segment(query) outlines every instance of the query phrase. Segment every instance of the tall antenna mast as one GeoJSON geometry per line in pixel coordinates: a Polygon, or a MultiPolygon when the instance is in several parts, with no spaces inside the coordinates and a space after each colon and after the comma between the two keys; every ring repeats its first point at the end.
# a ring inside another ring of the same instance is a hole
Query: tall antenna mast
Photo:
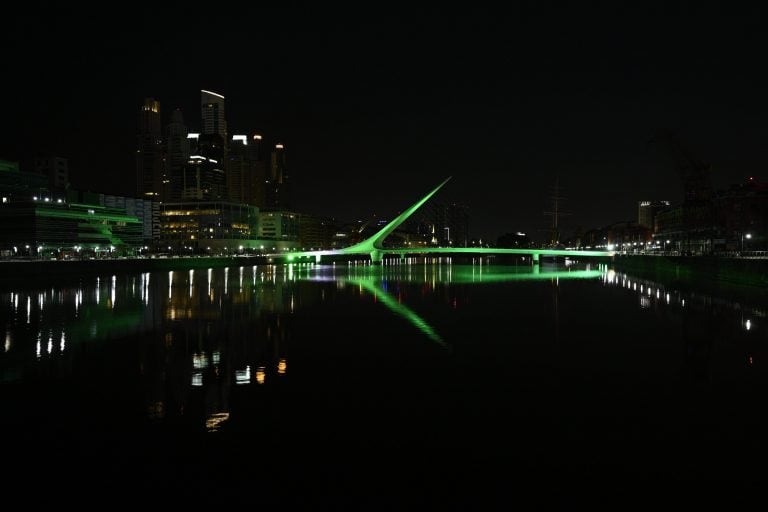
{"type": "Polygon", "coordinates": [[[552,195],[549,197],[552,202],[552,211],[544,211],[544,216],[552,216],[552,221],[549,244],[553,246],[558,245],[560,238],[560,233],[558,228],[559,216],[570,215],[570,213],[565,212],[561,212],[559,208],[561,199],[565,199],[560,196],[559,177],[556,177],[552,195]]]}

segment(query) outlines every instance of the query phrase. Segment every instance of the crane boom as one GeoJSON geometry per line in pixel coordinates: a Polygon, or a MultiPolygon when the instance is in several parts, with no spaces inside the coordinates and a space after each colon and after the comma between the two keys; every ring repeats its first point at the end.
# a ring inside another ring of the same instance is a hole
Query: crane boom
{"type": "Polygon", "coordinates": [[[666,132],[654,138],[651,142],[659,142],[665,147],[675,166],[682,181],[684,193],[684,204],[703,203],[711,201],[713,196],[713,190],[711,182],[711,165],[695,158],[674,133],[666,132]]]}

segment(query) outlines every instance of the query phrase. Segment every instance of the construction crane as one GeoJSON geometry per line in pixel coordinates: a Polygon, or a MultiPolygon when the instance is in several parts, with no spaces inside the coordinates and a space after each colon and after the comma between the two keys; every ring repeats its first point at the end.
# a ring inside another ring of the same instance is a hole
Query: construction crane
{"type": "Polygon", "coordinates": [[[683,184],[684,198],[683,204],[702,204],[710,202],[713,197],[713,189],[711,181],[711,166],[693,156],[673,132],[665,132],[651,139],[650,143],[659,143],[664,147],[673,161],[683,184]]]}
{"type": "Polygon", "coordinates": [[[711,179],[711,168],[709,164],[694,157],[673,132],[667,132],[659,135],[650,141],[661,144],[673,161],[682,182],[684,195],[677,220],[672,222],[670,227],[679,241],[680,250],[686,253],[702,254],[711,253],[714,249],[716,240],[723,240],[724,235],[716,224],[721,216],[719,211],[720,205],[715,199],[711,179]]]}

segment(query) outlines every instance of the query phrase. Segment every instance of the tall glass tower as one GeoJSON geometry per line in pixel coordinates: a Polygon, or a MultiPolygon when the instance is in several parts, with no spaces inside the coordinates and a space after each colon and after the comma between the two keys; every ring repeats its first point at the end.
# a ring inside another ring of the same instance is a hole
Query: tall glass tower
{"type": "Polygon", "coordinates": [[[201,105],[203,134],[217,134],[222,138],[222,142],[226,140],[225,101],[224,96],[207,90],[201,90],[201,105]]]}

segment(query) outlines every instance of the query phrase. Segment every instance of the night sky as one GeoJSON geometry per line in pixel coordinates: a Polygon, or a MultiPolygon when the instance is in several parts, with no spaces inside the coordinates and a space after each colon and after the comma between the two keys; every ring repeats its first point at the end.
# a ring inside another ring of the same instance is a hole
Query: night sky
{"type": "Polygon", "coordinates": [[[697,157],[712,164],[714,184],[721,188],[751,175],[765,181],[768,145],[765,14],[755,10],[730,11],[701,6],[628,9],[621,5],[578,2],[568,9],[518,6],[504,11],[420,10],[387,4],[369,4],[359,10],[238,8],[217,3],[202,8],[188,3],[161,10],[130,3],[108,12],[33,4],[26,12],[6,13],[0,30],[3,58],[0,158],[19,160],[50,153],[69,158],[74,186],[113,193],[130,193],[134,178],[136,112],[145,95],[159,99],[164,115],[181,106],[190,129],[200,129],[199,89],[206,88],[224,94],[230,134],[261,132],[269,141],[285,143],[297,210],[353,220],[375,213],[388,219],[448,175],[454,176],[440,197],[469,206],[472,235],[494,238],[503,232],[523,230],[540,239],[546,236],[548,197],[559,176],[564,210],[572,213],[561,222],[566,233],[577,226],[596,227],[623,220],[636,220],[636,202],[641,199],[680,201],[683,187],[664,149],[647,141],[661,131],[674,130],[697,157]]]}

